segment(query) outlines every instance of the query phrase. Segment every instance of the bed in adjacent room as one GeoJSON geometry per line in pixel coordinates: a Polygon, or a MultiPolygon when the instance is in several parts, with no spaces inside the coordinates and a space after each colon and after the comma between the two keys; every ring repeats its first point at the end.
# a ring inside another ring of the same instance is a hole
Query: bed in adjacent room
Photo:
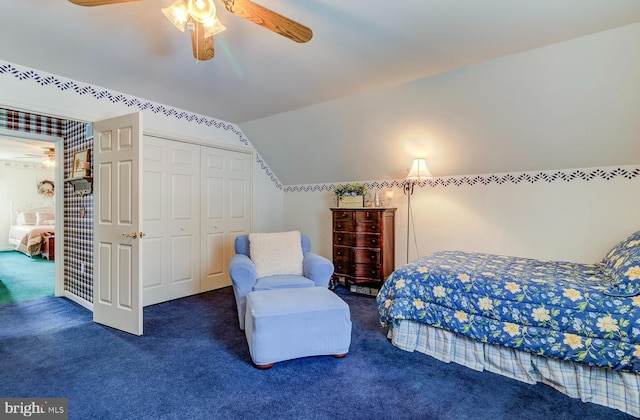
{"type": "Polygon", "coordinates": [[[394,271],[376,296],[382,326],[389,326],[388,335],[394,345],[404,350],[421,352],[446,362],[455,362],[479,371],[487,370],[529,383],[543,382],[572,397],[611,407],[640,418],[640,231],[619,242],[600,263],[590,264],[538,260],[488,254],[453,251],[438,252],[410,263],[394,271]]]}
{"type": "Polygon", "coordinates": [[[16,208],[12,213],[12,223],[9,233],[9,243],[15,250],[23,253],[29,256],[34,256],[42,254],[43,234],[55,234],[55,216],[53,203],[43,202],[35,202],[33,203],[27,203],[16,208]]]}

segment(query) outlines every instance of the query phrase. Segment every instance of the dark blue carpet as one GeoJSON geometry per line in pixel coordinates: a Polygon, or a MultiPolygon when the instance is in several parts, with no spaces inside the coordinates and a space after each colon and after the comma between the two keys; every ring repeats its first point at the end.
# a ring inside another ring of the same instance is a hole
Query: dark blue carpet
{"type": "Polygon", "coordinates": [[[144,336],[136,337],[93,323],[90,312],[63,298],[49,297],[0,307],[0,397],[68,397],[70,419],[466,419],[620,419],[629,418],[621,412],[567,397],[544,385],[529,385],[486,372],[478,372],[453,364],[446,364],[419,353],[408,353],[391,346],[378,324],[377,311],[373,297],[351,294],[340,288],[337,292],[351,307],[353,326],[351,350],[346,358],[314,357],[278,363],[271,370],[261,371],[252,366],[244,334],[239,329],[231,287],[145,308],[144,336]]]}

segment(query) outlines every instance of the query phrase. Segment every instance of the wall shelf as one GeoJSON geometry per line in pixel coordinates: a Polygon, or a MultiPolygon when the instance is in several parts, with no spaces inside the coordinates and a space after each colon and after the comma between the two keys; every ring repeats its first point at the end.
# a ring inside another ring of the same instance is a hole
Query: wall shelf
{"type": "Polygon", "coordinates": [[[67,183],[69,183],[73,186],[74,194],[83,195],[90,194],[92,191],[93,178],[85,176],[85,177],[70,178],[63,180],[67,183]]]}

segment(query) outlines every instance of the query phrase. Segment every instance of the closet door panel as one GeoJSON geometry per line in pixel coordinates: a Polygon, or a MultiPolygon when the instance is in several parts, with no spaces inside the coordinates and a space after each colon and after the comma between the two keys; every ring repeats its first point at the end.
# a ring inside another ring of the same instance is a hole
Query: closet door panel
{"type": "Polygon", "coordinates": [[[230,246],[229,253],[229,258],[234,252],[233,245],[235,241],[236,237],[251,232],[251,226],[252,196],[251,182],[252,178],[251,165],[252,160],[250,155],[236,154],[230,155],[228,160],[229,174],[228,182],[230,199],[227,203],[229,217],[227,226],[230,246]]]}
{"type": "Polygon", "coordinates": [[[145,306],[165,301],[167,300],[169,244],[166,240],[168,233],[167,217],[168,195],[167,150],[167,145],[161,140],[153,137],[143,136],[143,182],[142,186],[143,202],[143,221],[142,230],[145,234],[142,250],[143,280],[143,305],[145,306]]]}
{"type": "MultiPolygon", "coordinates": [[[[152,294],[159,289],[163,289],[163,279],[164,275],[162,267],[162,264],[158,264],[157,257],[150,258],[148,257],[143,260],[143,271],[144,275],[143,288],[144,298],[148,294],[152,294]]],[[[161,255],[163,247],[163,238],[150,238],[145,235],[144,242],[145,256],[152,256],[161,255]]],[[[163,290],[160,294],[160,299],[164,298],[166,293],[163,290]]]]}
{"type": "Polygon", "coordinates": [[[202,193],[202,232],[203,238],[202,271],[207,274],[203,276],[203,291],[210,290],[231,285],[228,273],[228,265],[233,252],[233,242],[237,236],[250,230],[250,191],[251,173],[250,154],[202,146],[201,150],[202,174],[202,182],[204,187],[202,193]]]}
{"type": "Polygon", "coordinates": [[[201,288],[200,279],[200,266],[199,262],[200,248],[200,147],[192,144],[168,141],[169,198],[169,238],[170,247],[169,252],[170,270],[171,276],[168,286],[168,298],[173,299],[191,295],[200,292],[201,288]]]}
{"type": "Polygon", "coordinates": [[[200,289],[199,274],[199,267],[194,267],[193,260],[194,249],[199,249],[199,243],[194,243],[195,239],[189,234],[184,236],[173,236],[171,239],[171,247],[172,251],[171,258],[171,270],[170,277],[169,298],[171,299],[188,296],[199,293],[200,289]]]}
{"type": "Polygon", "coordinates": [[[207,249],[206,253],[209,257],[206,265],[204,274],[205,278],[213,278],[220,275],[224,275],[225,271],[224,260],[224,250],[225,244],[224,242],[225,234],[221,233],[211,233],[207,235],[205,242],[207,245],[207,249]]]}
{"type": "Polygon", "coordinates": [[[208,177],[205,179],[206,189],[202,197],[206,202],[203,209],[205,219],[209,222],[222,221],[224,216],[224,178],[214,177],[208,177]]]}
{"type": "Polygon", "coordinates": [[[247,199],[249,187],[247,180],[237,180],[233,179],[229,181],[230,199],[228,204],[229,206],[229,216],[231,220],[238,220],[242,225],[247,220],[249,211],[247,199]]]}

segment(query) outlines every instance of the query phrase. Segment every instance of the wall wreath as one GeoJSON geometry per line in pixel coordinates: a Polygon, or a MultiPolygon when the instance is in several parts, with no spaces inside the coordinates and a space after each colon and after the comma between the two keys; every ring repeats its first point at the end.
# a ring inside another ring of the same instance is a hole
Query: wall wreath
{"type": "Polygon", "coordinates": [[[47,197],[53,197],[55,192],[55,189],[54,182],[49,180],[46,180],[42,181],[37,184],[38,192],[38,193],[43,195],[47,197]]]}

